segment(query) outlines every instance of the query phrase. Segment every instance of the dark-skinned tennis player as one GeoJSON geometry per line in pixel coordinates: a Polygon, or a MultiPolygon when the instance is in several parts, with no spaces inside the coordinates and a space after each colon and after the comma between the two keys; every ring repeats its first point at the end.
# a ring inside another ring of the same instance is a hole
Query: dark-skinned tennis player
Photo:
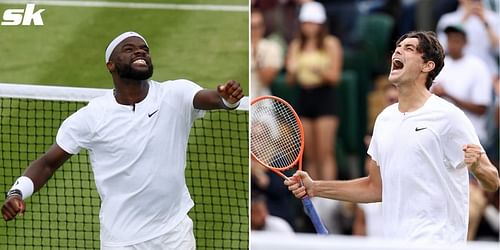
{"type": "Polygon", "coordinates": [[[11,220],[26,210],[24,200],[43,186],[63,163],[82,149],[88,150],[95,178],[96,186],[101,199],[100,220],[101,249],[195,249],[195,239],[193,233],[193,224],[187,213],[194,205],[185,182],[184,174],[189,131],[194,120],[203,116],[206,109],[233,109],[238,107],[243,92],[238,82],[231,80],[213,90],[204,89],[189,80],[174,80],[160,83],[150,79],[153,73],[153,65],[146,40],[140,34],[133,32],[125,32],[114,39],[108,46],[105,53],[106,65],[113,79],[114,89],[105,95],[92,100],[85,106],[66,119],[60,127],[56,137],[56,143],[44,154],[30,165],[9,191],[2,207],[3,220],[11,220]]]}

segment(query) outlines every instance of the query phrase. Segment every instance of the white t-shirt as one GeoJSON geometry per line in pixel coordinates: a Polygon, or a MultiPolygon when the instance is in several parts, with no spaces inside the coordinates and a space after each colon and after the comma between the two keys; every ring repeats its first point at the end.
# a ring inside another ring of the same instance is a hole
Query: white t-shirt
{"type": "Polygon", "coordinates": [[[194,204],[186,186],[184,173],[189,132],[194,119],[204,116],[204,112],[193,107],[193,97],[202,88],[189,80],[180,80],[168,81],[163,84],[150,80],[148,93],[145,99],[135,105],[135,112],[131,106],[117,103],[112,92],[92,100],[85,106],[66,119],[61,126],[56,137],[56,142],[62,149],[71,154],[77,154],[82,148],[88,150],[95,178],[97,190],[101,198],[100,220],[101,224],[101,245],[106,246],[122,246],[139,243],[167,233],[183,220],[194,204]]]}
{"type": "MultiPolygon", "coordinates": [[[[463,23],[462,21],[465,14],[464,8],[460,7],[456,11],[448,13],[442,16],[438,22],[436,30],[437,30],[439,40],[445,49],[447,45],[447,37],[443,30],[450,25],[462,25],[467,34],[467,44],[465,48],[466,55],[467,54],[475,55],[487,64],[489,73],[495,75],[499,74],[497,64],[494,55],[499,53],[498,48],[491,44],[487,31],[483,23],[479,17],[475,15],[469,16],[463,23]]],[[[498,34],[498,27],[500,27],[500,20],[495,13],[485,8],[484,13],[485,17],[490,27],[498,34]]]]}
{"type": "Polygon", "coordinates": [[[463,162],[464,158],[462,148],[464,144],[479,144],[479,140],[472,125],[463,112],[452,104],[436,96],[432,95],[421,108],[413,112],[401,113],[398,109],[397,103],[386,108],[376,119],[373,136],[368,153],[380,168],[382,183],[382,203],[384,223],[384,233],[385,237],[409,240],[416,240],[450,242],[462,242],[466,241],[468,222],[468,170],[463,162]]]}
{"type": "MultiPolygon", "coordinates": [[[[489,106],[492,101],[492,80],[489,76],[486,64],[476,57],[471,55],[466,55],[456,61],[447,56],[444,61],[445,63],[442,70],[435,80],[436,84],[441,86],[452,96],[459,99],[479,105],[489,106]]],[[[487,138],[487,133],[486,128],[487,118],[486,114],[480,115],[464,110],[465,114],[469,118],[473,125],[477,134],[481,141],[485,141],[487,138]]]]}
{"type": "Polygon", "coordinates": [[[384,221],[382,209],[382,202],[377,202],[375,203],[361,203],[357,205],[361,208],[364,213],[366,232],[366,237],[371,237],[382,238],[384,235],[383,229],[384,227],[384,221]]]}

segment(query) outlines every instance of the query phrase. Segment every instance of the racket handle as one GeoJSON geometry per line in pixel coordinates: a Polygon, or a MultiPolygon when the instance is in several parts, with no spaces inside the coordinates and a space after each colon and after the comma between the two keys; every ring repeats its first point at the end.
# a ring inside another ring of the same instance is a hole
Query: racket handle
{"type": "Polygon", "coordinates": [[[313,204],[308,196],[305,196],[302,200],[306,214],[309,216],[312,222],[317,233],[318,234],[323,235],[327,235],[328,231],[322,222],[313,205],[313,204]]]}

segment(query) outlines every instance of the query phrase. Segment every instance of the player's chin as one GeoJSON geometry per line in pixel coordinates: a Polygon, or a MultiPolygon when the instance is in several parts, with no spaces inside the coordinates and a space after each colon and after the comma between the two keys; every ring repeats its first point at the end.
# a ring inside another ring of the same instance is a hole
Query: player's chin
{"type": "Polygon", "coordinates": [[[153,70],[152,66],[146,67],[136,67],[132,66],[131,69],[130,76],[131,76],[130,78],[138,80],[144,80],[148,79],[152,76],[153,72],[153,70]]]}
{"type": "Polygon", "coordinates": [[[133,64],[130,66],[133,72],[136,73],[144,73],[149,71],[152,70],[152,67],[148,65],[137,65],[133,64]]]}
{"type": "Polygon", "coordinates": [[[391,73],[388,78],[389,81],[393,83],[394,83],[398,82],[399,76],[400,75],[394,74],[391,73]]]}

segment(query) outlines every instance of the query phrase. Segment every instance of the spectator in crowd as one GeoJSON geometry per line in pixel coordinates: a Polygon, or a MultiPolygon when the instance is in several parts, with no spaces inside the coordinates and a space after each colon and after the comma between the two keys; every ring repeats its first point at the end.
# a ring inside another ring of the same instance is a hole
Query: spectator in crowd
{"type": "Polygon", "coordinates": [[[283,185],[283,179],[279,176],[252,159],[251,164],[251,189],[252,195],[257,194],[264,195],[267,199],[266,203],[267,205],[267,212],[273,216],[277,216],[286,220],[288,224],[295,228],[295,211],[294,200],[292,196],[285,185],[283,185]]]}
{"type": "Polygon", "coordinates": [[[297,30],[298,26],[297,17],[297,6],[299,5],[298,0],[251,0],[251,7],[258,9],[263,15],[265,20],[266,34],[268,37],[279,38],[284,44],[288,44],[292,39],[297,30]]]}
{"type": "Polygon", "coordinates": [[[276,76],[283,66],[283,56],[282,50],[278,43],[264,38],[265,31],[264,18],[261,11],[257,9],[252,9],[251,14],[251,56],[252,54],[251,63],[251,98],[255,98],[264,95],[270,95],[271,93],[269,87],[276,76]]]}
{"type": "Polygon", "coordinates": [[[251,199],[251,230],[271,232],[277,232],[291,234],[294,232],[291,226],[283,219],[279,217],[275,216],[269,214],[266,203],[266,197],[258,192],[253,192],[251,199]]]}
{"type": "Polygon", "coordinates": [[[486,111],[492,100],[492,79],[489,74],[487,67],[483,61],[473,55],[466,54],[464,49],[470,36],[468,36],[461,26],[447,26],[444,31],[447,36],[447,55],[444,60],[445,64],[441,72],[435,79],[436,83],[431,90],[435,94],[448,100],[463,110],[472,123],[481,142],[484,144],[487,138],[486,127],[486,111]]]}
{"type": "Polygon", "coordinates": [[[460,23],[468,36],[468,42],[465,48],[465,54],[471,54],[477,56],[487,64],[490,74],[494,77],[498,76],[498,63],[495,58],[498,53],[499,38],[497,33],[500,22],[499,18],[493,11],[484,8],[481,0],[459,0],[459,7],[456,11],[443,15],[438,22],[437,29],[438,36],[441,43],[446,46],[447,34],[444,32],[446,27],[460,23]]]}
{"type": "Polygon", "coordinates": [[[335,85],[340,81],[342,66],[342,48],[338,39],[328,34],[325,26],[326,14],[323,6],[317,2],[307,2],[302,5],[299,16],[300,24],[300,29],[298,37],[292,41],[289,47],[287,58],[287,81],[292,84],[297,83],[300,88],[297,104],[297,110],[303,124],[306,139],[305,152],[305,169],[317,178],[332,180],[337,177],[337,170],[334,146],[336,141],[337,129],[339,125],[336,103],[336,90],[335,85]]]}

